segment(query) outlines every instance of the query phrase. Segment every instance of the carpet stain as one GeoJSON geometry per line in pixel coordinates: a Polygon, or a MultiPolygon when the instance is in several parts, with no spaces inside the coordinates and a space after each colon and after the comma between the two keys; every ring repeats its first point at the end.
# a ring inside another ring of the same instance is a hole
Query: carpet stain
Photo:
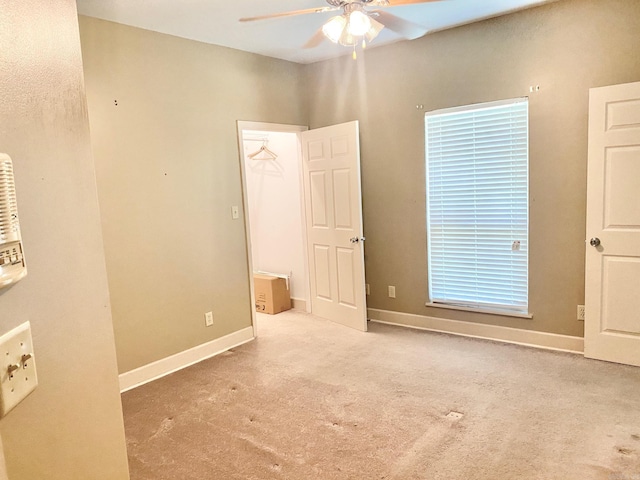
{"type": "Polygon", "coordinates": [[[455,436],[455,432],[451,430],[451,425],[447,423],[440,423],[426,431],[418,438],[414,442],[395,462],[392,469],[392,473],[394,478],[402,479],[411,477],[414,469],[423,463],[422,460],[432,455],[445,445],[451,442],[455,436]]]}
{"type": "Polygon", "coordinates": [[[640,441],[640,435],[636,434],[632,434],[631,437],[632,439],[636,441],[640,441]]]}
{"type": "Polygon", "coordinates": [[[635,452],[631,449],[622,447],[617,447],[617,449],[618,453],[619,453],[626,456],[626,455],[630,455],[635,452]]]}
{"type": "Polygon", "coordinates": [[[168,417],[163,419],[158,429],[153,435],[151,435],[150,439],[154,439],[160,436],[165,436],[169,432],[170,432],[174,425],[174,421],[173,417],[168,417]]]}
{"type": "Polygon", "coordinates": [[[260,459],[268,465],[268,469],[274,472],[280,472],[285,464],[287,463],[287,455],[282,453],[276,449],[264,443],[261,438],[243,434],[238,436],[238,439],[245,443],[245,448],[247,451],[254,450],[253,456],[260,459]]]}

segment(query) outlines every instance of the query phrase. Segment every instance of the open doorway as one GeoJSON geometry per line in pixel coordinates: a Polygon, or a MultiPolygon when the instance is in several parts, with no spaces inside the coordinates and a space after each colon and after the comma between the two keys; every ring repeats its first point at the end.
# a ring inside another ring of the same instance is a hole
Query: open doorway
{"type": "MultiPolygon", "coordinates": [[[[361,331],[367,331],[364,259],[359,141],[359,125],[356,121],[309,130],[305,127],[238,121],[238,133],[250,272],[274,274],[288,278],[294,307],[361,331]]],[[[255,289],[252,275],[251,296],[255,300],[255,289]]],[[[258,335],[253,311],[254,335],[258,335]]]]}
{"type": "Polygon", "coordinates": [[[245,215],[250,266],[253,273],[267,273],[287,277],[293,307],[310,313],[308,266],[307,258],[301,156],[299,133],[308,127],[250,122],[238,122],[238,132],[244,193],[245,215]]]}

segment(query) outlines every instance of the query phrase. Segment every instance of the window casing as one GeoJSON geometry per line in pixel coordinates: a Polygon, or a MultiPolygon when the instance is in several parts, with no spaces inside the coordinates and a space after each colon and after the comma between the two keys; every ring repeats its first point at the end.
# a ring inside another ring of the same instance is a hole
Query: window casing
{"type": "Polygon", "coordinates": [[[426,171],[429,299],[432,303],[489,310],[496,310],[521,314],[528,312],[528,99],[522,98],[429,112],[425,115],[426,149],[426,171]]]}

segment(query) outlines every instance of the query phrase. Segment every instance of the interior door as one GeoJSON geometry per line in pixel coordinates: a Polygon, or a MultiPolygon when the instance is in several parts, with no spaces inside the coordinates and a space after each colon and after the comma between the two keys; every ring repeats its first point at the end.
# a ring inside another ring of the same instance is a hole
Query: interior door
{"type": "Polygon", "coordinates": [[[312,313],[319,316],[362,331],[367,331],[364,273],[364,253],[362,221],[359,142],[359,130],[358,121],[302,132],[303,167],[309,265],[312,313]]]}
{"type": "Polygon", "coordinates": [[[585,356],[603,360],[640,366],[640,82],[629,84],[597,88],[590,90],[587,204],[587,240],[585,292],[585,356]]]}

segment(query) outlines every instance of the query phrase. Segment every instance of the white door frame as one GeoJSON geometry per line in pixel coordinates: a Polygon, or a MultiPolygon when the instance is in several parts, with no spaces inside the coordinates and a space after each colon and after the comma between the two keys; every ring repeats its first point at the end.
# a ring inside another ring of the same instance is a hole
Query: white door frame
{"type": "MultiPolygon", "coordinates": [[[[247,130],[256,131],[263,131],[283,133],[292,133],[299,134],[310,129],[306,126],[247,121],[237,121],[237,131],[239,154],[239,159],[241,170],[241,176],[243,211],[243,215],[245,226],[247,251],[246,249],[248,270],[250,286],[252,325],[254,337],[258,337],[255,306],[255,291],[253,277],[252,246],[249,220],[247,187],[243,135],[243,131],[247,130]]],[[[303,180],[302,157],[301,143],[299,141],[298,156],[298,161],[300,164],[299,183],[301,191],[301,213],[302,217],[304,250],[304,269],[307,294],[306,303],[306,309],[307,313],[311,313],[311,309],[309,275],[309,262],[307,250],[306,214],[304,204],[303,180]]]]}

